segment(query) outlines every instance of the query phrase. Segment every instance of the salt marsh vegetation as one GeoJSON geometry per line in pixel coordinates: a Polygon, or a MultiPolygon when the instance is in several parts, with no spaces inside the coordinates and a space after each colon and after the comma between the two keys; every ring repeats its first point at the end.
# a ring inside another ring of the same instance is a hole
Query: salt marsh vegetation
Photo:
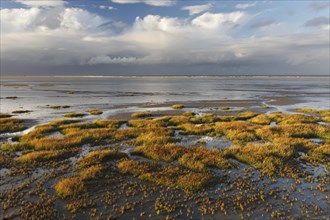
{"type": "MultiPolygon", "coordinates": [[[[139,216],[143,218],[200,218],[204,216],[224,217],[237,216],[244,218],[263,216],[267,218],[281,218],[288,215],[316,217],[329,215],[329,200],[330,128],[327,123],[330,110],[297,109],[297,114],[286,114],[279,112],[264,114],[249,111],[243,112],[234,112],[229,115],[219,115],[209,114],[197,115],[191,112],[184,112],[179,115],[153,118],[150,112],[140,112],[133,114],[137,119],[80,121],[83,119],[59,119],[35,127],[32,131],[15,136],[14,141],[5,141],[0,147],[1,191],[0,198],[3,217],[8,218],[15,216],[25,219],[32,218],[39,219],[83,216],[88,217],[128,218],[128,216],[139,216]],[[182,141],[196,137],[200,138],[207,137],[230,141],[231,146],[214,149],[205,147],[202,141],[189,146],[182,141]],[[54,204],[66,211],[62,213],[56,209],[54,204]],[[33,212],[37,209],[42,211],[33,212]]],[[[1,132],[15,132],[25,129],[22,119],[12,118],[7,114],[0,114],[1,132]]]]}

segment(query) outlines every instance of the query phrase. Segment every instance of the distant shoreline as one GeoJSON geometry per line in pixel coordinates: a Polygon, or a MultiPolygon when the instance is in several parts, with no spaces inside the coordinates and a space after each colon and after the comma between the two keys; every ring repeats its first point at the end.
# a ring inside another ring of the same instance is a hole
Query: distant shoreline
{"type": "Polygon", "coordinates": [[[280,75],[270,75],[272,76],[264,75],[226,75],[219,76],[213,75],[120,75],[116,76],[112,75],[113,76],[99,75],[82,75],[76,76],[72,75],[68,76],[62,75],[56,75],[52,76],[48,75],[39,75],[41,76],[33,75],[24,75],[22,76],[19,75],[15,76],[0,76],[0,79],[14,79],[23,78],[21,79],[28,78],[214,78],[219,79],[224,78],[222,79],[228,78],[232,79],[253,78],[265,79],[270,78],[329,78],[330,76],[324,75],[314,75],[316,76],[304,75],[288,76],[280,75]]]}

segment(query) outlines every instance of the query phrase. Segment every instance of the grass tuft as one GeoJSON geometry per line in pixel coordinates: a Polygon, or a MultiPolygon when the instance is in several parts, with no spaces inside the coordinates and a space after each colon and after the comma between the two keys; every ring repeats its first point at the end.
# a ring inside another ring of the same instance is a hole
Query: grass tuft
{"type": "Polygon", "coordinates": [[[62,198],[74,197],[78,197],[85,193],[86,192],[85,185],[81,178],[75,177],[68,177],[60,179],[57,183],[56,183],[54,188],[57,195],[62,198]]]}
{"type": "Polygon", "coordinates": [[[86,114],[79,112],[69,112],[65,114],[64,113],[64,117],[68,117],[72,118],[76,117],[80,118],[85,116],[86,114]]]}
{"type": "Polygon", "coordinates": [[[185,107],[183,104],[175,104],[171,106],[173,107],[171,108],[176,109],[181,109],[185,107]]]}
{"type": "Polygon", "coordinates": [[[97,151],[93,151],[83,158],[78,161],[78,166],[79,168],[83,168],[98,164],[114,159],[126,158],[127,156],[127,154],[120,152],[116,150],[95,150],[97,151]]]}
{"type": "Polygon", "coordinates": [[[25,121],[24,120],[16,118],[3,117],[1,118],[0,119],[0,134],[5,133],[11,133],[21,131],[25,129],[27,127],[21,124],[25,121]]]}
{"type": "Polygon", "coordinates": [[[131,114],[131,117],[135,118],[139,118],[150,117],[153,115],[149,112],[138,112],[131,114]]]}
{"type": "Polygon", "coordinates": [[[100,110],[96,109],[92,109],[85,111],[89,113],[92,115],[100,115],[104,113],[100,110]]]}

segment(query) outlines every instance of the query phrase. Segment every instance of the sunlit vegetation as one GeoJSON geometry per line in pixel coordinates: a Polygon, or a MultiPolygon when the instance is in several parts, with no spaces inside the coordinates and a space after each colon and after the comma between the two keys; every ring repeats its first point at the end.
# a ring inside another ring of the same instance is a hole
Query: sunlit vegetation
{"type": "Polygon", "coordinates": [[[254,117],[258,115],[259,114],[254,112],[248,111],[240,113],[239,112],[237,119],[238,120],[246,120],[254,117]]]}
{"type": "MultiPolygon", "coordinates": [[[[72,218],[78,217],[103,218],[103,210],[109,210],[110,218],[127,218],[126,212],[150,218],[201,218],[216,215],[222,216],[241,213],[244,218],[254,211],[257,204],[263,204],[268,210],[264,217],[282,218],[286,213],[278,210],[270,201],[283,201],[287,204],[300,205],[298,198],[303,197],[304,189],[311,190],[317,199],[322,195],[323,205],[329,202],[324,195],[329,189],[330,139],[330,128],[322,117],[327,117],[327,111],[304,109],[305,114],[286,114],[278,112],[267,115],[253,112],[227,112],[222,115],[207,114],[197,115],[189,111],[176,116],[165,116],[157,118],[140,118],[126,121],[112,120],[97,120],[84,122],[76,119],[58,119],[36,127],[28,133],[12,137],[0,146],[0,167],[7,178],[27,180],[10,186],[11,182],[2,181],[7,188],[4,193],[0,193],[2,208],[7,213],[19,205],[19,217],[28,219],[34,217],[34,213],[41,213],[47,219],[56,216],[53,211],[55,202],[72,214],[72,218]],[[224,141],[224,147],[213,146],[213,142],[224,141]],[[25,200],[31,196],[32,202],[25,200]],[[143,208],[146,204],[151,210],[143,208]]],[[[11,123],[21,125],[23,121],[0,113],[0,120],[2,124],[11,123]]],[[[323,213],[317,206],[311,206],[314,212],[323,213]]]]}
{"type": "MultiPolygon", "coordinates": [[[[96,127],[101,128],[119,128],[119,126],[124,122],[117,120],[96,120],[91,123],[94,125],[96,125],[96,127]]],[[[88,129],[88,126],[87,127],[88,129]]]]}
{"type": "Polygon", "coordinates": [[[4,117],[0,118],[0,134],[3,133],[10,133],[24,130],[25,128],[26,130],[26,126],[23,125],[24,120],[16,118],[9,118],[9,115],[8,117],[4,117]]]}
{"type": "Polygon", "coordinates": [[[183,104],[175,104],[171,106],[173,107],[171,108],[176,109],[181,109],[185,107],[183,104]]]}
{"type": "Polygon", "coordinates": [[[297,109],[293,109],[298,112],[307,113],[315,115],[320,116],[322,121],[326,122],[330,122],[330,110],[316,110],[308,108],[295,108],[297,109]]]}
{"type": "Polygon", "coordinates": [[[216,116],[214,120],[214,121],[219,122],[228,122],[236,120],[236,117],[234,116],[216,116]]]}
{"type": "Polygon", "coordinates": [[[306,155],[301,158],[302,159],[306,161],[316,165],[320,163],[330,164],[330,144],[328,143],[326,143],[316,147],[308,152],[306,155]]]}
{"type": "Polygon", "coordinates": [[[85,116],[87,114],[85,114],[81,112],[69,112],[65,114],[64,113],[64,117],[68,117],[72,118],[79,117],[80,118],[85,116]]]}
{"type": "Polygon", "coordinates": [[[157,184],[185,190],[198,190],[202,188],[206,187],[212,184],[215,180],[214,176],[208,173],[204,172],[203,173],[195,172],[173,166],[159,166],[145,162],[141,162],[130,160],[125,160],[118,163],[118,168],[120,172],[124,173],[128,173],[133,175],[144,181],[152,182],[157,184]]]}
{"type": "Polygon", "coordinates": [[[96,109],[92,109],[85,111],[89,113],[92,115],[100,115],[104,113],[100,110],[96,109]]]}
{"type": "Polygon", "coordinates": [[[1,145],[1,150],[8,151],[23,151],[33,149],[33,146],[31,145],[20,143],[15,143],[11,144],[7,143],[5,143],[1,145]]]}
{"type": "Polygon", "coordinates": [[[259,115],[257,116],[250,119],[249,118],[249,122],[256,124],[263,125],[269,125],[271,123],[271,119],[266,115],[259,115]]]}
{"type": "Polygon", "coordinates": [[[132,174],[134,176],[138,176],[142,174],[148,173],[154,171],[152,170],[157,170],[157,167],[153,164],[145,162],[139,162],[135,160],[130,160],[126,159],[121,161],[117,164],[119,171],[125,174],[128,173],[132,174]]]}
{"type": "Polygon", "coordinates": [[[319,118],[315,116],[310,116],[302,114],[286,114],[279,112],[275,113],[273,113],[268,115],[268,117],[279,124],[289,124],[308,123],[315,123],[319,121],[319,118]]]}
{"type": "Polygon", "coordinates": [[[168,118],[167,119],[168,125],[176,126],[190,122],[188,121],[190,120],[186,117],[182,116],[173,116],[168,118]]]}
{"type": "Polygon", "coordinates": [[[254,144],[250,143],[244,146],[239,146],[233,147],[229,149],[230,154],[236,159],[244,163],[246,163],[257,169],[261,169],[263,174],[269,176],[275,176],[277,175],[282,176],[297,177],[299,173],[297,169],[297,163],[294,159],[296,153],[297,153],[296,149],[292,146],[288,145],[276,144],[254,144]]]}
{"type": "Polygon", "coordinates": [[[81,196],[86,192],[85,185],[82,179],[77,177],[68,177],[60,179],[57,183],[56,183],[54,188],[57,195],[62,198],[72,197],[76,197],[81,196]]]}
{"type": "Polygon", "coordinates": [[[119,141],[123,141],[133,139],[139,136],[143,131],[140,129],[132,128],[128,128],[126,129],[120,129],[115,132],[112,138],[112,140],[117,142],[119,141]]]}
{"type": "Polygon", "coordinates": [[[180,125],[180,129],[182,129],[183,130],[179,132],[182,134],[201,135],[207,134],[213,130],[213,127],[208,125],[196,125],[188,123],[180,125]]]}
{"type": "Polygon", "coordinates": [[[224,170],[235,167],[235,165],[230,162],[226,157],[224,151],[209,149],[208,149],[201,147],[195,147],[193,148],[188,148],[183,156],[179,158],[179,164],[180,164],[190,169],[200,171],[205,170],[207,167],[212,168],[212,167],[224,170]]]}
{"type": "Polygon", "coordinates": [[[104,162],[106,162],[113,159],[118,159],[127,157],[128,156],[124,153],[114,150],[98,150],[90,153],[86,156],[78,161],[78,167],[80,168],[89,167],[93,165],[100,164],[104,162]]]}
{"type": "Polygon", "coordinates": [[[132,114],[131,113],[131,117],[136,118],[151,117],[153,115],[149,112],[137,112],[132,114]]]}
{"type": "Polygon", "coordinates": [[[169,162],[177,159],[184,154],[187,150],[187,149],[173,143],[164,143],[166,144],[152,145],[145,145],[137,147],[134,149],[133,153],[138,155],[142,155],[145,157],[155,160],[159,160],[169,162]]]}
{"type": "Polygon", "coordinates": [[[147,130],[142,133],[135,139],[135,143],[138,145],[142,145],[144,144],[149,145],[160,144],[164,144],[175,141],[171,138],[172,130],[163,128],[159,128],[156,130],[153,129],[147,130]]]}
{"type": "Polygon", "coordinates": [[[227,139],[236,143],[245,142],[252,142],[258,140],[259,138],[255,132],[256,129],[260,127],[259,125],[255,125],[242,121],[234,121],[230,122],[217,122],[214,127],[215,131],[215,133],[219,136],[220,136],[224,135],[227,139]]]}
{"type": "Polygon", "coordinates": [[[75,155],[78,151],[78,149],[74,149],[70,150],[66,150],[52,151],[53,150],[45,151],[40,151],[28,153],[21,156],[16,159],[18,162],[23,163],[37,164],[38,163],[53,161],[66,159],[75,155]]]}
{"type": "Polygon", "coordinates": [[[27,149],[44,150],[53,150],[68,149],[74,147],[78,147],[88,143],[100,143],[106,140],[111,140],[116,141],[125,140],[128,138],[135,137],[140,133],[130,130],[124,130],[115,132],[122,122],[115,120],[97,120],[90,123],[79,123],[75,120],[59,119],[44,125],[37,126],[34,130],[25,135],[20,138],[18,143],[10,144],[6,144],[1,148],[12,151],[17,150],[27,149]],[[54,132],[60,132],[64,137],[57,137],[49,136],[54,132]]]}
{"type": "Polygon", "coordinates": [[[165,125],[164,121],[160,120],[146,119],[135,119],[137,120],[132,120],[128,121],[128,126],[140,128],[151,128],[160,127],[165,125]]]}
{"type": "Polygon", "coordinates": [[[86,180],[96,179],[104,177],[104,174],[106,170],[106,168],[99,164],[95,165],[93,165],[80,171],[79,176],[80,174],[81,179],[86,180]]]}
{"type": "Polygon", "coordinates": [[[60,109],[62,107],[58,105],[52,105],[54,106],[49,106],[50,108],[55,109],[60,109]]]}
{"type": "Polygon", "coordinates": [[[189,118],[189,120],[191,123],[198,124],[207,124],[211,123],[215,121],[215,118],[213,114],[211,113],[207,113],[209,114],[204,114],[201,116],[197,117],[193,117],[189,118]]]}
{"type": "Polygon", "coordinates": [[[282,137],[303,138],[318,138],[325,139],[325,141],[329,141],[330,139],[330,130],[329,126],[314,124],[294,124],[290,125],[279,125],[274,127],[272,126],[264,126],[260,128],[256,129],[256,134],[261,138],[267,140],[271,140],[277,137],[282,137]]]}
{"type": "Polygon", "coordinates": [[[59,105],[53,105],[48,107],[56,110],[63,108],[64,109],[70,108],[70,106],[68,105],[61,106],[59,105]]]}
{"type": "Polygon", "coordinates": [[[194,117],[196,114],[194,112],[186,111],[188,112],[184,112],[183,115],[189,118],[192,117],[194,117]]]}

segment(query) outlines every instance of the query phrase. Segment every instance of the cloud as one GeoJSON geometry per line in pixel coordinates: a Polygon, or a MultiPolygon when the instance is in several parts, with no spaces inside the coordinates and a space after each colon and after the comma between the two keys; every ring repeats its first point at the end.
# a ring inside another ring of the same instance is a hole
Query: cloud
{"type": "Polygon", "coordinates": [[[170,6],[175,4],[175,1],[173,0],[111,0],[112,2],[122,4],[128,4],[139,3],[143,3],[148,5],[157,6],[170,6]]]}
{"type": "Polygon", "coordinates": [[[1,31],[2,33],[11,32],[15,32],[35,27],[36,24],[39,16],[41,14],[41,10],[37,8],[22,9],[18,9],[14,8],[16,9],[1,9],[1,31]],[[16,16],[19,14],[21,16],[16,16]]]}
{"type": "Polygon", "coordinates": [[[329,25],[329,17],[324,16],[320,16],[309,20],[304,23],[304,26],[309,27],[313,27],[324,26],[329,25]]]}
{"type": "Polygon", "coordinates": [[[245,37],[237,37],[241,27],[254,16],[246,12],[237,11],[229,13],[214,13],[206,12],[193,18],[168,17],[159,15],[147,15],[143,17],[137,17],[131,25],[118,22],[117,27],[126,27],[118,32],[115,22],[81,8],[63,7],[33,7],[18,9],[1,9],[1,55],[1,61],[3,73],[22,71],[46,71],[50,72],[56,70],[66,72],[73,71],[84,72],[88,71],[116,73],[118,69],[123,72],[149,69],[150,73],[156,69],[160,71],[171,70],[174,75],[180,70],[185,71],[197,71],[198,67],[213,68],[214,71],[223,71],[229,74],[239,69],[255,73],[266,72],[274,73],[280,69],[293,71],[300,67],[303,71],[328,71],[328,61],[329,57],[328,48],[329,43],[328,32],[321,29],[315,30],[311,33],[302,33],[298,34],[291,28],[281,32],[273,31],[261,36],[258,27],[264,27],[267,21],[254,23],[255,31],[255,36],[245,37]],[[104,28],[104,24],[109,24],[104,28]]]}
{"type": "Polygon", "coordinates": [[[270,20],[263,20],[257,21],[251,24],[250,27],[252,29],[258,29],[264,27],[269,26],[275,23],[272,19],[268,19],[270,20]]]}
{"type": "Polygon", "coordinates": [[[204,5],[200,5],[186,6],[181,8],[181,10],[185,10],[189,11],[189,15],[191,15],[189,16],[201,13],[207,11],[212,8],[212,4],[202,4],[204,5]]]}
{"type": "Polygon", "coordinates": [[[87,64],[91,65],[102,64],[128,64],[137,63],[137,58],[135,57],[119,57],[101,56],[91,57],[87,62],[87,64]]]}
{"type": "Polygon", "coordinates": [[[238,9],[246,9],[252,7],[256,5],[256,2],[252,2],[254,3],[239,4],[238,3],[235,7],[238,9]]]}
{"type": "Polygon", "coordinates": [[[240,21],[242,21],[246,14],[244,12],[236,11],[238,12],[224,13],[205,13],[202,15],[192,20],[192,24],[205,28],[212,29],[218,28],[222,26],[227,26],[225,25],[233,26],[237,25],[240,21]]]}
{"type": "Polygon", "coordinates": [[[112,6],[110,6],[100,5],[99,8],[102,9],[115,10],[116,10],[116,8],[112,6]]]}
{"type": "Polygon", "coordinates": [[[16,0],[16,2],[23,4],[29,7],[49,7],[62,6],[66,3],[65,2],[64,0],[16,0]]]}
{"type": "Polygon", "coordinates": [[[330,3],[328,2],[313,2],[309,5],[311,9],[315,11],[319,11],[330,7],[330,3]]]}
{"type": "Polygon", "coordinates": [[[68,31],[75,32],[89,29],[93,30],[101,25],[107,21],[99,16],[94,14],[89,13],[88,11],[80,8],[55,8],[49,9],[32,7],[27,9],[1,9],[1,30],[4,34],[12,32],[18,33],[35,32],[35,33],[40,32],[46,33],[51,30],[64,31],[68,31]],[[21,16],[16,16],[19,14],[21,16]]]}

